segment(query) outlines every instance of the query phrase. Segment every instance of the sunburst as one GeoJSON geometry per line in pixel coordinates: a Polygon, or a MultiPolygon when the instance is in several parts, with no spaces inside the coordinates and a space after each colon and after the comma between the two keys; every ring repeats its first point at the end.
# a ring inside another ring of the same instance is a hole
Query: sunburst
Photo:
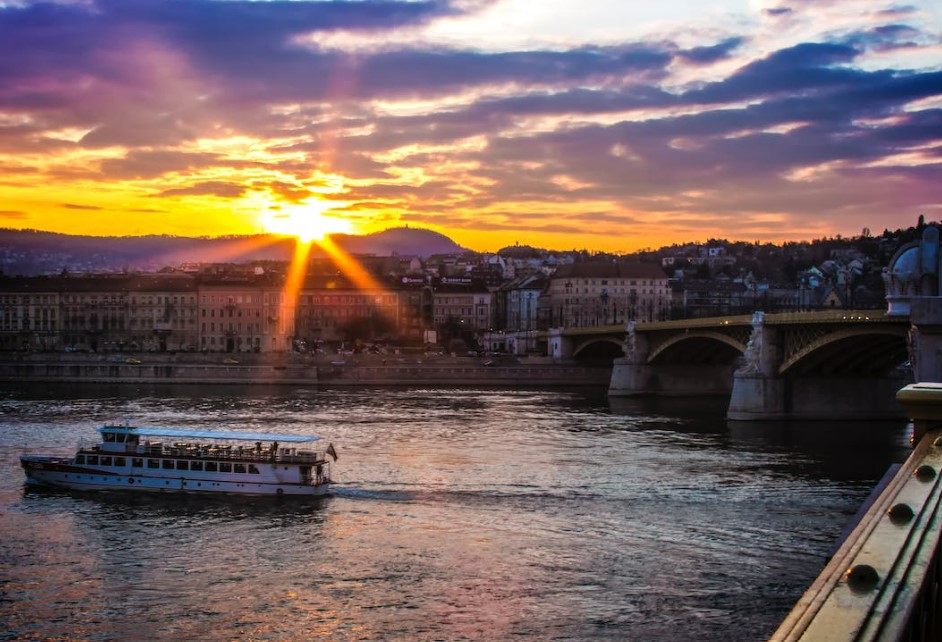
{"type": "Polygon", "coordinates": [[[275,210],[271,210],[263,217],[262,224],[266,232],[297,237],[303,243],[321,240],[330,234],[339,233],[349,233],[352,227],[350,221],[342,217],[329,214],[331,210],[341,204],[333,201],[319,200],[308,203],[283,206],[275,210]]]}

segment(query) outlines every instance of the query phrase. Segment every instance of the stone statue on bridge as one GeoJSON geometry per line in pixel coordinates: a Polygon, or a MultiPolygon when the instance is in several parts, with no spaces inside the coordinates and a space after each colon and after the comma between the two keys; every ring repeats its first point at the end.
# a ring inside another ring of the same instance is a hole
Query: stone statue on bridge
{"type": "Polygon", "coordinates": [[[637,345],[636,322],[633,320],[629,320],[626,329],[626,336],[622,346],[623,353],[628,361],[633,361],[637,354],[637,345]]]}
{"type": "Polygon", "coordinates": [[[756,374],[761,372],[763,341],[764,312],[760,311],[756,311],[753,315],[751,323],[752,327],[752,331],[743,356],[744,363],[736,372],[737,375],[741,375],[756,374]]]}

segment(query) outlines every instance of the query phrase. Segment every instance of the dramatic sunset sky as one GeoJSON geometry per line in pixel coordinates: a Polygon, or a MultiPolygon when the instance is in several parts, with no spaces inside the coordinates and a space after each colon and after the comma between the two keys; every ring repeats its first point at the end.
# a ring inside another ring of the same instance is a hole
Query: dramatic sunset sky
{"type": "Polygon", "coordinates": [[[783,241],[883,231],[942,216],[942,1],[868,0],[365,0],[361,1],[93,0],[46,2],[0,0],[0,226],[93,235],[158,234],[201,236],[279,231],[364,233],[404,225],[434,229],[471,249],[491,251],[516,242],[552,248],[622,251],[711,238],[783,241]]]}

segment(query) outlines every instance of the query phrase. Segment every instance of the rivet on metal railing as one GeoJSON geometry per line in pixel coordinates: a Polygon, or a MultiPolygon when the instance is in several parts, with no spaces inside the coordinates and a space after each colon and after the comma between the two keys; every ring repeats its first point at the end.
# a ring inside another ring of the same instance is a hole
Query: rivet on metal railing
{"type": "Polygon", "coordinates": [[[937,473],[933,467],[927,464],[922,464],[924,465],[919,466],[915,472],[916,478],[923,482],[927,482],[931,481],[935,479],[937,473]]]}
{"type": "Polygon", "coordinates": [[[854,592],[868,592],[874,589],[878,585],[880,578],[879,574],[872,566],[865,564],[858,564],[849,569],[845,574],[848,585],[854,592]]]}
{"type": "Polygon", "coordinates": [[[908,504],[902,503],[896,503],[888,512],[890,519],[894,524],[901,525],[905,524],[912,520],[914,516],[914,511],[908,504]]]}

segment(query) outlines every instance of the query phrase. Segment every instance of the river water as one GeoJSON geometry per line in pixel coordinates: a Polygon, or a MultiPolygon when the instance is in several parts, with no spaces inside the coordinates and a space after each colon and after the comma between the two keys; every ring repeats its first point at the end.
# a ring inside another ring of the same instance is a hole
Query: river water
{"type": "Polygon", "coordinates": [[[906,459],[908,435],[906,423],[727,423],[716,399],[608,400],[602,392],[581,389],[393,388],[306,389],[293,387],[6,386],[0,391],[0,640],[63,640],[760,640],[769,636],[822,566],[830,548],[890,464],[906,459]],[[23,452],[71,453],[79,439],[95,439],[98,424],[127,418],[140,425],[321,434],[336,445],[335,493],[320,500],[208,499],[70,493],[25,489],[17,457],[23,452]]]}

